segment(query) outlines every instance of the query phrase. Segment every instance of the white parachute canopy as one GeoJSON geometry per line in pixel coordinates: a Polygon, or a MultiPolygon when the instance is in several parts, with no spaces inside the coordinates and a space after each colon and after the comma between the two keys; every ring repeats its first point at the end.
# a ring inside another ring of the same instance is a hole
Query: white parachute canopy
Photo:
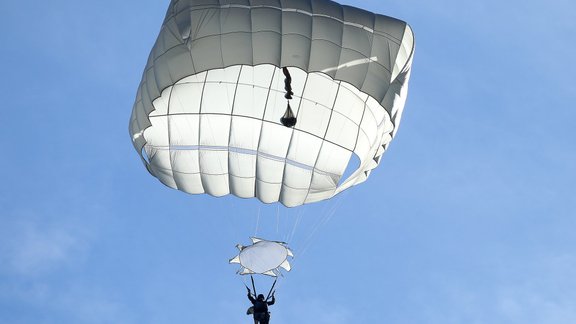
{"type": "Polygon", "coordinates": [[[149,172],[167,186],[191,194],[207,194],[218,197],[230,194],[243,198],[256,198],[265,203],[279,202],[289,208],[328,199],[353,186],[364,182],[379,163],[398,129],[406,99],[414,48],[414,34],[404,21],[326,0],[172,0],[157,40],[152,49],[138,89],[129,125],[132,142],[149,172]],[[347,174],[348,161],[359,161],[358,166],[347,174]]]}
{"type": "Polygon", "coordinates": [[[280,269],[281,268],[287,271],[291,271],[291,267],[288,258],[293,257],[293,253],[286,245],[286,243],[274,241],[269,241],[252,237],[252,245],[248,246],[236,245],[240,251],[238,255],[229,261],[232,264],[240,264],[241,268],[238,270],[238,274],[244,275],[251,274],[261,274],[276,277],[281,274],[280,269]]]}

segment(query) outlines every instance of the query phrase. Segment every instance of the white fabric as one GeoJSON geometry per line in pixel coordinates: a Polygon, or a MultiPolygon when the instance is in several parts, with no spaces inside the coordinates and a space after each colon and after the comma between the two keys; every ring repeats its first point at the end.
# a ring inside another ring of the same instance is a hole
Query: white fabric
{"type": "Polygon", "coordinates": [[[145,70],[130,122],[130,134],[150,173],[166,185],[192,194],[207,193],[216,196],[231,194],[244,198],[256,197],[266,203],[279,202],[290,207],[326,199],[351,186],[365,181],[370,171],[378,165],[381,156],[397,130],[405,102],[414,46],[412,30],[404,22],[325,0],[278,1],[270,0],[173,0],[145,70]],[[293,128],[286,128],[279,122],[286,109],[283,66],[287,66],[292,78],[293,99],[289,102],[298,121],[293,128]],[[361,166],[346,179],[341,179],[353,154],[359,158],[361,166]]]}
{"type": "Polygon", "coordinates": [[[291,266],[288,260],[288,257],[293,257],[292,252],[287,248],[285,244],[281,242],[269,241],[260,239],[252,238],[253,244],[245,247],[240,245],[238,247],[240,251],[239,255],[231,259],[229,262],[235,264],[240,264],[241,267],[238,273],[243,275],[248,274],[262,274],[272,276],[276,276],[280,274],[280,268],[290,272],[291,266]]]}

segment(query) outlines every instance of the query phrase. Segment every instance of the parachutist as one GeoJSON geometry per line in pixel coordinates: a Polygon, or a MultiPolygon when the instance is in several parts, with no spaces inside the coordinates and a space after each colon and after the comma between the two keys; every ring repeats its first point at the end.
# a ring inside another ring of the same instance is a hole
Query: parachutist
{"type": "Polygon", "coordinates": [[[251,302],[253,306],[249,308],[247,314],[253,314],[254,324],[268,324],[270,319],[270,315],[268,310],[268,306],[274,305],[275,301],[274,293],[272,293],[270,302],[265,298],[263,294],[259,294],[256,298],[252,297],[252,293],[248,287],[248,298],[251,302]]]}

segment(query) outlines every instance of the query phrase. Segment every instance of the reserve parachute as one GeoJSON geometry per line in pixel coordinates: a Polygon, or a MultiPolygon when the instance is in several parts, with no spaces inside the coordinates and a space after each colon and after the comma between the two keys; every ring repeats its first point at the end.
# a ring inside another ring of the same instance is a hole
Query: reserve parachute
{"type": "Polygon", "coordinates": [[[172,0],[159,34],[150,54],[137,94],[129,125],[133,144],[149,172],[167,186],[192,194],[208,194],[214,196],[234,195],[243,198],[255,197],[265,203],[280,202],[288,208],[327,199],[352,186],[363,182],[378,164],[398,128],[406,98],[414,45],[412,29],[403,21],[326,0],[172,0]],[[353,155],[359,162],[357,168],[342,178],[353,155]]]}
{"type": "Polygon", "coordinates": [[[276,277],[281,275],[281,270],[290,271],[291,267],[289,259],[294,257],[293,253],[284,242],[270,241],[252,237],[252,244],[248,246],[237,245],[240,254],[228,261],[232,264],[240,264],[240,269],[236,272],[241,275],[247,275],[258,274],[276,277]]]}

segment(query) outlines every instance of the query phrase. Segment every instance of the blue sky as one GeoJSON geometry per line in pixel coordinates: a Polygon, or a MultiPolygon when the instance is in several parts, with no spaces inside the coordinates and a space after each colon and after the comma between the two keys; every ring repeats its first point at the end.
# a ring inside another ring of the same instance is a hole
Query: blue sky
{"type": "MultiPolygon", "coordinates": [[[[243,281],[226,261],[236,253],[234,245],[255,234],[282,238],[292,233],[296,219],[302,219],[291,242],[297,254],[293,270],[279,285],[271,322],[329,324],[360,322],[383,323],[576,323],[576,198],[576,149],[574,131],[576,91],[576,66],[570,59],[576,56],[576,4],[566,0],[536,1],[340,1],[408,21],[415,31],[417,46],[407,104],[398,136],[369,180],[330,201],[294,209],[263,205],[253,200],[191,196],[166,188],[146,172],[130,142],[127,125],[136,90],[149,51],[161,24],[169,1],[0,1],[1,84],[0,146],[4,152],[0,167],[0,323],[249,323],[243,281]]],[[[270,283],[259,280],[260,288],[270,283]]]]}

